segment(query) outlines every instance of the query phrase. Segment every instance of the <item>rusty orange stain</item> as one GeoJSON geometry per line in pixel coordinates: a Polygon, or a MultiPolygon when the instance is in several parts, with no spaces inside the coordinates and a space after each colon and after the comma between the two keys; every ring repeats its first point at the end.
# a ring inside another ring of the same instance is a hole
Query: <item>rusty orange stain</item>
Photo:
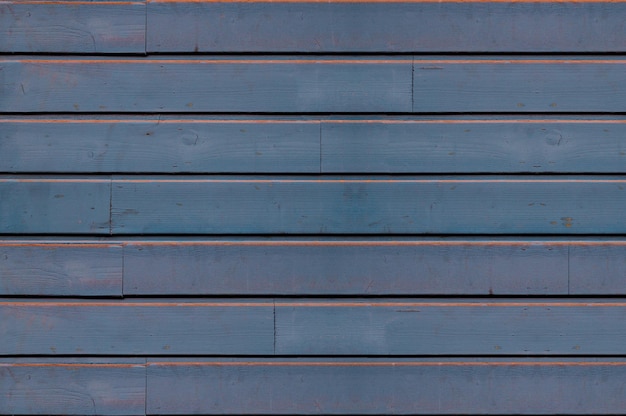
{"type": "Polygon", "coordinates": [[[252,302],[191,302],[187,303],[177,302],[117,302],[113,301],[109,302],[42,302],[35,301],[31,302],[24,302],[10,301],[8,302],[0,302],[0,307],[43,307],[47,308],[52,307],[274,307],[274,302],[260,302],[256,303],[252,302]]]}
{"type": "Polygon", "coordinates": [[[97,5],[101,6],[118,5],[145,5],[145,2],[135,1],[67,1],[39,0],[21,0],[17,1],[0,1],[0,5],[6,4],[9,5],[20,5],[24,4],[29,5],[97,5]]]}
{"type": "Polygon", "coordinates": [[[252,366],[269,367],[278,366],[329,367],[410,367],[423,366],[427,367],[440,366],[517,366],[625,366],[626,362],[617,361],[589,362],[549,361],[496,361],[492,362],[486,361],[478,361],[474,362],[460,361],[394,362],[307,362],[276,361],[272,362],[258,361],[244,361],[222,362],[218,361],[206,362],[199,361],[179,362],[155,362],[147,362],[147,366],[221,366],[225,367],[236,366],[252,366]]]}
{"type": "Polygon", "coordinates": [[[150,119],[0,119],[0,123],[20,123],[31,124],[35,123],[56,124],[84,124],[117,123],[138,123],[161,124],[243,124],[319,124],[320,120],[289,120],[285,119],[259,120],[253,120],[211,119],[207,120],[197,119],[170,119],[166,120],[150,119]]]}
{"type": "Polygon", "coordinates": [[[468,307],[473,308],[496,307],[626,307],[626,302],[610,302],[605,303],[599,302],[326,302],[322,301],[318,302],[284,302],[276,301],[276,307],[372,307],[376,308],[381,307],[397,308],[398,307],[419,307],[423,308],[436,307],[448,307],[463,308],[468,307]]]}
{"type": "Polygon", "coordinates": [[[325,3],[329,4],[338,3],[444,3],[535,3],[621,3],[626,0],[147,0],[148,3],[240,3],[325,3]]]}
{"type": "Polygon", "coordinates": [[[146,366],[146,364],[138,363],[92,363],[0,363],[0,368],[5,367],[59,367],[78,368],[82,367],[93,368],[142,368],[146,366]]]}
{"type": "Polygon", "coordinates": [[[61,64],[65,65],[78,64],[134,64],[187,65],[210,64],[220,65],[225,64],[239,65],[262,64],[350,64],[412,64],[414,60],[400,59],[395,60],[391,59],[292,59],[222,59],[139,59],[135,58],[123,59],[100,59],[12,59],[0,60],[0,62],[4,62],[30,64],[61,64]]]}
{"type": "MultiPolygon", "coordinates": [[[[337,184],[346,183],[432,183],[452,183],[456,184],[471,183],[580,183],[603,183],[607,184],[622,183],[626,183],[626,179],[457,179],[452,179],[448,180],[440,179],[114,179],[112,183],[217,183],[246,183],[250,184],[261,183],[265,184],[288,183],[333,183],[337,184]]],[[[24,181],[40,181],[34,179],[24,181]]]]}

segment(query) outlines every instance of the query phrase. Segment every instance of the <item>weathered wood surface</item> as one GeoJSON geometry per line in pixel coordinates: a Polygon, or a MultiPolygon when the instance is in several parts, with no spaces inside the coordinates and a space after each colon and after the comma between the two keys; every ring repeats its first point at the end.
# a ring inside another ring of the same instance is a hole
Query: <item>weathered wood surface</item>
{"type": "MultiPolygon", "coordinates": [[[[179,238],[162,241],[134,240],[124,242],[124,295],[404,295],[409,294],[470,295],[564,295],[568,294],[568,246],[566,242],[538,241],[390,239],[282,239],[278,238],[258,240],[243,239],[193,240],[179,238]]],[[[587,291],[595,289],[593,275],[580,278],[589,285],[587,291]]]]}
{"type": "Polygon", "coordinates": [[[41,241],[0,240],[0,295],[57,296],[123,296],[123,267],[122,244],[69,242],[61,243],[41,241]]]}
{"type": "Polygon", "coordinates": [[[626,13],[626,6],[623,2],[568,1],[474,1],[466,2],[444,1],[313,1],[186,1],[152,0],[148,3],[148,24],[147,46],[148,52],[429,52],[619,52],[626,51],[622,16],[626,13]]]}
{"type": "Polygon", "coordinates": [[[430,359],[277,359],[214,359],[150,360],[148,367],[147,390],[147,412],[157,414],[620,414],[626,406],[626,399],[623,393],[626,382],[626,364],[623,359],[610,357],[605,359],[512,359],[474,358],[434,360],[430,359]]]}
{"type": "Polygon", "coordinates": [[[42,178],[36,177],[12,177],[2,176],[0,180],[0,234],[45,234],[49,233],[72,234],[107,234],[110,230],[110,206],[111,184],[109,179],[42,178]]]}
{"type": "Polygon", "coordinates": [[[391,300],[310,300],[276,300],[276,333],[275,350],[277,355],[500,355],[518,354],[525,355],[569,355],[573,354],[606,355],[617,355],[626,341],[626,303],[600,300],[591,301],[578,299],[564,300],[453,300],[413,299],[391,300]]]}
{"type": "Polygon", "coordinates": [[[146,372],[145,359],[101,358],[84,359],[74,357],[61,359],[16,358],[0,359],[0,414],[29,415],[145,415],[146,390],[146,372]]]}
{"type": "Polygon", "coordinates": [[[412,58],[374,57],[361,58],[253,56],[247,57],[218,57],[204,58],[167,56],[139,58],[71,57],[60,58],[38,57],[0,59],[0,69],[3,74],[0,84],[3,94],[0,99],[0,111],[10,112],[271,112],[410,112],[412,96],[412,58]]]}
{"type": "Polygon", "coordinates": [[[146,31],[146,7],[144,1],[57,1],[8,0],[0,3],[0,52],[11,53],[145,53],[146,31]]]}
{"type": "Polygon", "coordinates": [[[531,117],[524,119],[507,119],[491,117],[482,119],[439,118],[435,119],[403,119],[331,120],[322,122],[321,129],[322,146],[321,171],[329,173],[478,173],[621,173],[626,172],[626,147],[623,138],[626,133],[626,125],[622,119],[575,119],[565,120],[531,117]]]}
{"type": "Polygon", "coordinates": [[[498,117],[481,118],[427,117],[398,118],[382,117],[350,118],[304,117],[230,117],[154,116],[127,117],[93,116],[57,117],[0,117],[0,171],[20,173],[52,172],[83,173],[437,173],[626,173],[626,147],[622,139],[626,133],[626,122],[622,117],[547,118],[534,116],[522,119],[498,117]]]}
{"type": "Polygon", "coordinates": [[[158,300],[41,300],[7,300],[0,302],[0,355],[158,355],[162,354],[225,355],[265,355],[273,353],[273,301],[263,302],[252,300],[217,300],[213,301],[176,299],[158,300]]]}
{"type": "Polygon", "coordinates": [[[486,57],[482,58],[456,57],[414,57],[413,112],[543,112],[547,113],[564,112],[626,112],[626,102],[623,98],[626,93],[626,60],[617,58],[603,59],[592,57],[566,59],[550,57],[511,57],[507,59],[486,57]]]}
{"type": "Polygon", "coordinates": [[[570,293],[574,295],[581,294],[589,294],[598,295],[605,294],[626,295],[626,245],[622,244],[603,242],[599,242],[593,245],[587,245],[571,246],[570,251],[570,293]]]}
{"type": "Polygon", "coordinates": [[[177,117],[158,116],[113,118],[109,117],[35,118],[12,117],[0,119],[0,171],[8,172],[139,173],[149,172],[166,173],[277,173],[320,173],[320,124],[318,120],[262,118],[252,119],[224,119],[205,117],[177,117]]]}
{"type": "Polygon", "coordinates": [[[278,177],[266,178],[233,177],[132,178],[114,178],[112,190],[112,234],[425,234],[617,234],[626,232],[626,213],[623,208],[626,203],[626,183],[623,178],[603,177],[533,177],[512,178],[486,177],[351,178],[347,179],[326,177],[321,179],[278,177]]]}

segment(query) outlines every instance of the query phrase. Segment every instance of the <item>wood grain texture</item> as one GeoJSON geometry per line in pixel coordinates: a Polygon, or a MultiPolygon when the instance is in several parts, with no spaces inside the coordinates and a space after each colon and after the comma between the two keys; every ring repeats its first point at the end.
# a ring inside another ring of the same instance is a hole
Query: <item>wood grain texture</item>
{"type": "Polygon", "coordinates": [[[568,294],[568,245],[547,241],[471,241],[404,239],[385,240],[375,239],[282,239],[278,238],[259,240],[241,239],[193,240],[179,239],[167,241],[128,241],[124,246],[124,295],[407,295],[412,294],[463,295],[568,294]]]}
{"type": "Polygon", "coordinates": [[[604,119],[549,120],[534,118],[517,120],[492,118],[480,120],[445,119],[365,120],[322,121],[322,173],[479,173],[622,173],[626,171],[626,147],[623,140],[626,126],[621,119],[608,120],[604,119]]]}
{"type": "Polygon", "coordinates": [[[110,2],[104,1],[84,2],[33,2],[16,0],[0,3],[0,52],[13,53],[145,53],[146,7],[144,2],[110,2]]]}
{"type": "Polygon", "coordinates": [[[571,256],[570,263],[570,293],[575,294],[603,294],[622,295],[626,294],[626,245],[622,243],[602,243],[592,246],[577,246],[570,249],[571,256]]]}
{"type": "Polygon", "coordinates": [[[201,59],[187,57],[125,58],[1,59],[0,65],[3,75],[0,86],[4,92],[0,102],[0,111],[11,112],[286,112],[411,112],[412,60],[404,58],[310,58],[295,59],[271,55],[267,57],[201,59]]]}
{"type": "Polygon", "coordinates": [[[7,234],[47,234],[51,233],[74,234],[78,233],[101,234],[108,234],[110,222],[110,179],[88,179],[84,180],[68,179],[27,178],[23,177],[15,178],[5,176],[0,178],[0,233],[7,234]]]}
{"type": "Polygon", "coordinates": [[[623,21],[620,17],[626,12],[626,6],[620,2],[562,2],[558,1],[514,2],[374,2],[366,1],[344,2],[269,2],[192,1],[170,2],[150,1],[148,5],[148,32],[147,47],[149,52],[419,52],[621,52],[626,50],[623,21]]]}
{"type": "Polygon", "coordinates": [[[462,360],[380,359],[359,359],[239,360],[190,360],[186,362],[150,361],[148,368],[147,395],[147,412],[157,414],[563,414],[613,414],[622,412],[626,404],[623,393],[625,387],[626,367],[623,359],[580,359],[574,360],[508,359],[504,360],[467,358],[462,360]]]}
{"type": "Polygon", "coordinates": [[[0,119],[0,150],[4,156],[0,160],[0,171],[8,172],[129,173],[240,173],[274,172],[295,173],[320,173],[320,144],[319,121],[262,119],[250,120],[200,118],[151,117],[111,118],[11,118],[0,119]]]}
{"type": "Polygon", "coordinates": [[[626,112],[626,102],[622,98],[626,92],[626,73],[623,69],[626,61],[611,59],[604,60],[584,59],[529,59],[514,57],[510,59],[458,59],[450,58],[436,59],[416,57],[414,63],[413,112],[543,112],[547,113],[564,112],[626,112]]]}
{"type": "Polygon", "coordinates": [[[14,358],[8,359],[0,359],[0,414],[26,415],[145,415],[146,385],[145,359],[95,358],[84,359],[73,357],[61,359],[14,358]]]}
{"type": "Polygon", "coordinates": [[[560,301],[510,300],[484,301],[417,300],[403,299],[399,301],[378,300],[360,301],[276,301],[276,355],[507,355],[511,354],[530,355],[569,355],[573,354],[606,355],[619,354],[624,342],[626,307],[624,303],[592,302],[581,300],[560,301]]]}
{"type": "Polygon", "coordinates": [[[0,240],[0,295],[57,296],[122,296],[123,264],[121,245],[79,243],[59,244],[52,242],[22,242],[7,240],[0,240]]]}
{"type": "Polygon", "coordinates": [[[53,301],[0,301],[0,331],[4,334],[0,341],[0,355],[152,355],[185,354],[206,355],[264,355],[273,353],[273,303],[266,304],[252,300],[225,302],[221,300],[210,302],[169,299],[153,301],[53,301]]]}
{"type": "Polygon", "coordinates": [[[280,234],[284,233],[311,234],[613,234],[626,232],[626,216],[623,207],[626,202],[625,183],[621,178],[555,178],[534,176],[508,179],[479,177],[467,178],[431,178],[427,177],[394,179],[368,178],[333,179],[255,178],[204,178],[182,177],[175,179],[114,179],[112,202],[112,233],[117,234],[280,234]]]}

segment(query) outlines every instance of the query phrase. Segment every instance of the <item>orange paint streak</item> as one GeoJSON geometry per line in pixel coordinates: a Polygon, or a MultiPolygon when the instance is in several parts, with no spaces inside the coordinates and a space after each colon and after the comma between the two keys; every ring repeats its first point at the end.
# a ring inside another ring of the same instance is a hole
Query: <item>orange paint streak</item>
{"type": "Polygon", "coordinates": [[[138,363],[134,364],[123,364],[101,363],[0,363],[0,368],[5,367],[41,367],[45,368],[49,367],[56,368],[145,368],[147,364],[142,364],[138,363]]]}
{"type": "Polygon", "coordinates": [[[626,183],[626,179],[622,180],[588,179],[513,179],[469,179],[465,180],[419,179],[410,180],[374,179],[299,179],[269,179],[265,180],[257,179],[251,179],[247,180],[241,179],[161,179],[157,180],[143,179],[115,179],[112,183],[152,183],[156,184],[165,183],[235,183],[254,184],[258,183],[267,184],[294,183],[331,183],[335,184],[350,183],[413,183],[417,184],[426,183],[440,184],[489,183],[572,183],[620,184],[626,183]]]}
{"type": "Polygon", "coordinates": [[[319,119],[303,120],[286,120],[274,119],[270,120],[258,119],[244,119],[240,120],[224,119],[212,119],[208,120],[194,119],[169,119],[165,120],[149,119],[0,119],[0,123],[31,124],[131,124],[253,124],[317,124],[321,123],[326,125],[339,124],[544,124],[619,124],[626,124],[626,120],[616,120],[580,119],[570,120],[548,119],[526,119],[490,120],[486,119],[480,120],[447,119],[433,120],[378,120],[374,119],[362,120],[323,120],[319,119]]]}
{"type": "Polygon", "coordinates": [[[626,307],[626,303],[620,303],[616,302],[610,303],[588,302],[539,302],[535,303],[521,302],[478,302],[474,303],[464,302],[362,302],[364,303],[356,302],[277,302],[275,307],[292,307],[297,308],[304,307],[308,308],[323,307],[372,307],[376,308],[381,307],[395,308],[402,307],[415,307],[428,308],[433,307],[437,308],[446,307],[460,308],[511,307],[581,307],[626,307]]]}
{"type": "Polygon", "coordinates": [[[6,4],[9,5],[72,5],[70,6],[79,5],[101,6],[118,5],[145,5],[145,2],[129,1],[59,1],[37,0],[21,0],[19,1],[0,1],[0,5],[6,4]]]}
{"type": "Polygon", "coordinates": [[[187,303],[165,302],[121,302],[117,303],[113,302],[0,302],[0,307],[36,307],[40,308],[71,307],[157,307],[161,308],[170,307],[256,307],[274,307],[274,302],[261,302],[257,303],[249,302],[226,302],[222,303],[214,302],[194,302],[187,303]]]}
{"type": "Polygon", "coordinates": [[[171,65],[207,65],[205,64],[220,65],[228,64],[235,65],[274,64],[297,64],[301,65],[310,64],[412,64],[413,60],[400,59],[396,60],[384,59],[377,60],[373,59],[300,59],[296,60],[278,59],[261,59],[257,60],[249,59],[226,59],[222,60],[214,59],[199,59],[195,60],[189,59],[76,59],[72,60],[66,59],[11,59],[9,60],[0,60],[0,63],[5,62],[28,64],[52,64],[71,65],[78,64],[82,65],[99,64],[148,64],[171,65]]]}
{"type": "Polygon", "coordinates": [[[200,120],[196,119],[192,120],[184,119],[169,120],[145,119],[140,120],[134,119],[69,119],[0,119],[0,123],[49,124],[106,124],[113,123],[118,124],[122,123],[149,124],[319,124],[320,120],[214,120],[200,120]]]}
{"type": "Polygon", "coordinates": [[[444,3],[527,3],[621,3],[625,0],[442,0],[351,0],[147,0],[148,3],[227,3],[327,3],[331,4],[336,3],[444,3]]]}
{"type": "Polygon", "coordinates": [[[109,179],[0,179],[0,183],[4,182],[13,183],[103,183],[107,184],[112,181],[109,179]]]}
{"type": "Polygon", "coordinates": [[[453,361],[447,362],[291,362],[287,361],[263,362],[191,362],[148,362],[148,366],[205,366],[228,367],[248,366],[269,367],[296,367],[300,366],[305,367],[444,367],[448,366],[453,367],[486,367],[517,366],[521,367],[540,366],[571,366],[575,367],[584,366],[626,366],[626,362],[615,361],[597,362],[581,362],[537,361],[520,362],[510,361],[490,362],[486,361],[478,362],[453,361]]]}
{"type": "Polygon", "coordinates": [[[121,244],[109,243],[111,244],[101,243],[60,243],[32,243],[20,242],[22,243],[6,242],[0,241],[0,247],[28,247],[37,248],[52,249],[75,248],[87,249],[100,248],[120,248],[123,246],[121,244]]]}

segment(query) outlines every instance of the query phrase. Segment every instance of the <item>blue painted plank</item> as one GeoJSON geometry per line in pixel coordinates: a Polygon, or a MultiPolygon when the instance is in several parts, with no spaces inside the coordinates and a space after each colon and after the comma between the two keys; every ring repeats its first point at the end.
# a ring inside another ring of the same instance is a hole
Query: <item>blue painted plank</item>
{"type": "Polygon", "coordinates": [[[340,179],[328,177],[319,178],[257,177],[221,178],[217,177],[143,178],[115,178],[113,182],[112,209],[112,233],[118,234],[341,234],[614,234],[626,232],[626,212],[622,209],[626,203],[626,183],[622,178],[604,177],[544,177],[535,176],[504,179],[500,177],[478,177],[360,178],[340,179]]]}
{"type": "Polygon", "coordinates": [[[0,3],[0,52],[5,53],[138,53],[145,53],[146,11],[145,1],[48,1],[14,0],[0,3]]]}
{"type": "Polygon", "coordinates": [[[122,246],[118,244],[69,242],[59,243],[52,241],[41,240],[25,241],[0,239],[0,295],[57,296],[122,296],[123,265],[122,254],[122,246]]]}
{"type": "Polygon", "coordinates": [[[236,239],[230,238],[197,240],[176,238],[159,240],[130,240],[124,242],[124,295],[399,295],[414,294],[459,295],[566,295],[568,291],[568,247],[566,242],[527,240],[497,240],[395,239],[383,240],[375,238],[307,239],[236,239]]]}
{"type": "Polygon", "coordinates": [[[106,300],[100,301],[56,300],[36,301],[32,300],[0,302],[0,329],[4,336],[0,340],[0,355],[165,355],[169,354],[222,355],[267,355],[273,353],[273,303],[251,300],[220,300],[210,301],[175,299],[162,300],[106,300]]]}
{"type": "Polygon", "coordinates": [[[395,300],[276,300],[276,333],[275,350],[277,355],[499,355],[570,355],[574,354],[603,355],[620,355],[626,340],[626,303],[602,300],[572,299],[565,300],[543,299],[539,301],[528,299],[484,300],[409,299],[395,300]]]}
{"type": "Polygon", "coordinates": [[[515,57],[494,59],[487,57],[458,59],[458,57],[416,57],[414,63],[413,112],[547,112],[626,112],[626,101],[622,98],[626,93],[626,59],[598,59],[593,57],[575,58],[515,57]]]}
{"type": "Polygon", "coordinates": [[[284,57],[279,56],[223,57],[203,58],[167,56],[168,57],[124,58],[85,57],[67,58],[36,57],[0,59],[0,69],[3,74],[0,85],[3,91],[0,101],[0,111],[11,112],[287,112],[411,112],[412,59],[389,57],[384,58],[284,57]]]}
{"type": "Polygon", "coordinates": [[[110,226],[110,193],[111,184],[109,179],[82,179],[64,178],[60,179],[29,177],[1,177],[0,182],[0,233],[7,234],[40,234],[55,233],[72,234],[77,233],[108,234],[110,226]]]}
{"type": "Polygon", "coordinates": [[[490,119],[408,119],[330,120],[322,122],[322,172],[327,173],[514,173],[622,173],[626,171],[626,147],[623,138],[626,133],[626,125],[623,119],[577,119],[573,120],[532,118],[524,119],[490,119]]]}
{"type": "Polygon", "coordinates": [[[253,1],[191,1],[151,0],[148,4],[148,30],[147,47],[149,52],[420,52],[625,52],[623,18],[626,8],[623,2],[576,1],[572,2],[544,1],[478,1],[466,2],[444,1],[287,1],[283,2],[253,1]]]}
{"type": "Polygon", "coordinates": [[[94,358],[84,359],[74,357],[61,359],[18,358],[0,359],[0,414],[29,415],[145,415],[146,387],[146,370],[145,359],[105,358],[94,358]]]}
{"type": "Polygon", "coordinates": [[[574,295],[581,294],[599,294],[622,295],[626,294],[626,245],[622,240],[612,242],[598,242],[592,245],[579,244],[573,245],[570,249],[570,259],[569,263],[570,273],[570,293],[574,295]]]}
{"type": "Polygon", "coordinates": [[[320,173],[320,144],[319,121],[311,120],[264,118],[246,119],[220,119],[204,117],[108,117],[34,118],[12,117],[0,119],[0,146],[3,156],[0,160],[0,171],[15,172],[126,173],[156,172],[161,173],[253,173],[257,172],[320,173]]]}
{"type": "Polygon", "coordinates": [[[491,358],[441,359],[308,359],[257,359],[253,360],[225,359],[150,360],[148,364],[147,397],[147,412],[152,414],[620,414],[625,407],[626,364],[622,358],[595,359],[591,358],[542,360],[518,358],[499,360],[491,358]]]}

